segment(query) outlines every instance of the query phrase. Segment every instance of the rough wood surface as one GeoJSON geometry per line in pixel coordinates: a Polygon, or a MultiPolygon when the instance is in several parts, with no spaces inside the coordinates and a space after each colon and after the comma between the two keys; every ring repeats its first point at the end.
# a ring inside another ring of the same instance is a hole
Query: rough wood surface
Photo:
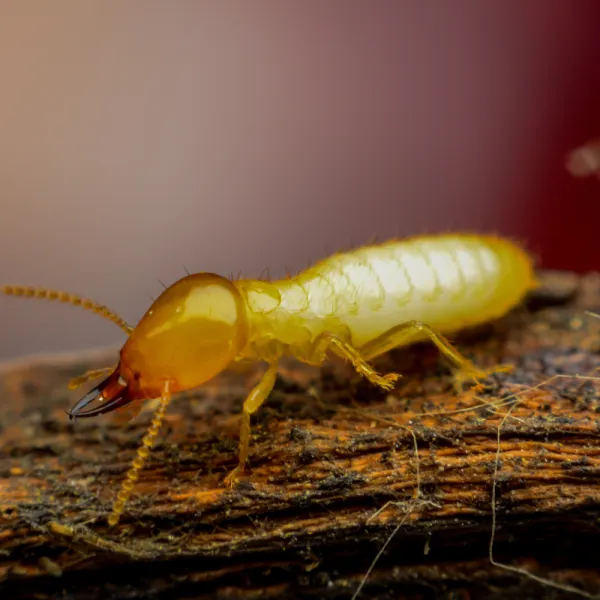
{"type": "Polygon", "coordinates": [[[236,598],[351,599],[382,545],[396,532],[361,588],[358,598],[564,598],[576,596],[490,563],[488,549],[492,525],[492,491],[496,480],[495,560],[594,594],[600,593],[600,448],[600,382],[561,376],[535,391],[522,392],[554,375],[592,374],[600,365],[600,320],[585,315],[586,310],[600,311],[600,278],[547,273],[544,286],[527,304],[501,321],[458,337],[459,347],[479,364],[514,362],[514,372],[491,377],[485,389],[467,391],[457,399],[451,387],[449,371],[429,343],[393,352],[377,363],[380,370],[397,369],[406,375],[392,394],[384,394],[358,379],[346,365],[335,364],[320,371],[290,362],[271,399],[254,419],[251,469],[236,490],[224,489],[222,478],[235,465],[240,404],[258,373],[228,373],[203,388],[172,403],[162,436],[143,473],[122,523],[112,531],[105,525],[109,507],[149,420],[147,415],[127,424],[104,417],[71,423],[64,412],[80,395],[65,388],[68,379],[86,370],[112,363],[116,353],[28,361],[3,367],[0,374],[0,598],[236,598]],[[497,464],[498,429],[502,425],[497,464]]]}

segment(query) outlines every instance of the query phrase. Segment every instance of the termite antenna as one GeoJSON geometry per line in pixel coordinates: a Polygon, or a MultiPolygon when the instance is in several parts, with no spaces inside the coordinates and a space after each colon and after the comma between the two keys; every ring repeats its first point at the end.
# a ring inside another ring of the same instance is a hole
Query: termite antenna
{"type": "Polygon", "coordinates": [[[46,300],[57,301],[81,307],[97,314],[112,322],[122,329],[128,335],[132,334],[133,328],[115,312],[103,305],[81,296],[62,291],[50,289],[26,286],[10,285],[3,285],[0,290],[3,294],[9,296],[46,299],[46,300]]]}
{"type": "Polygon", "coordinates": [[[168,382],[165,385],[159,404],[152,422],[145,435],[137,451],[136,457],[133,461],[114,503],[113,502],[112,511],[108,518],[108,523],[110,527],[115,527],[118,523],[135,484],[156,440],[167,409],[171,399],[170,386],[168,382]]]}
{"type": "Polygon", "coordinates": [[[73,390],[79,387],[85,383],[92,380],[109,374],[114,371],[115,367],[113,364],[113,366],[89,371],[78,377],[71,379],[68,384],[69,389],[73,390]]]}

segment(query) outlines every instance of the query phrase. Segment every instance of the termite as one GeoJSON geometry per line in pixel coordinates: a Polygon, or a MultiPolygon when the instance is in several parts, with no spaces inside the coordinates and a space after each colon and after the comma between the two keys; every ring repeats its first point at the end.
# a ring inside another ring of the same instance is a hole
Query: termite
{"type": "MultiPolygon", "coordinates": [[[[349,361],[356,371],[376,386],[390,391],[401,375],[397,373],[380,374],[368,363],[378,356],[394,348],[429,339],[453,365],[457,381],[480,380],[495,372],[511,369],[504,364],[481,370],[457,351],[444,335],[501,317],[521,302],[528,291],[537,286],[532,259],[524,249],[507,239],[490,235],[445,234],[422,236],[365,246],[346,253],[337,253],[294,276],[275,281],[243,279],[235,281],[206,271],[187,275],[164,290],[134,328],[107,307],[69,293],[21,286],[2,286],[3,294],[59,300],[91,310],[116,323],[128,336],[115,367],[103,371],[111,373],[76,403],[68,414],[72,418],[90,417],[107,413],[139,401],[160,398],[158,409],[114,502],[108,520],[110,527],[117,524],[156,438],[172,395],[201,385],[242,359],[266,362],[265,374],[244,401],[239,439],[238,464],[224,481],[231,487],[243,473],[249,454],[251,418],[272,392],[280,359],[286,355],[319,367],[330,353],[349,361]]],[[[101,371],[93,371],[88,376],[97,376],[101,371]]]]}

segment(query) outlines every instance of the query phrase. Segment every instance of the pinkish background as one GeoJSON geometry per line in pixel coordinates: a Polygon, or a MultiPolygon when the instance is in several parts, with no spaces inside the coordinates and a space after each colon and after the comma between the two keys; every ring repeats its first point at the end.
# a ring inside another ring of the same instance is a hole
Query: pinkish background
{"type": "MultiPolygon", "coordinates": [[[[134,322],[162,288],[157,279],[170,283],[184,274],[184,268],[258,276],[267,265],[274,276],[302,267],[330,251],[380,237],[465,228],[514,235],[528,244],[545,266],[584,270],[600,266],[600,186],[596,179],[573,179],[564,168],[565,153],[600,133],[600,2],[593,0],[320,1],[223,1],[4,0],[0,5],[0,282],[61,287],[103,301],[134,322]]],[[[0,358],[122,342],[122,334],[111,324],[74,308],[0,297],[0,358]]]]}

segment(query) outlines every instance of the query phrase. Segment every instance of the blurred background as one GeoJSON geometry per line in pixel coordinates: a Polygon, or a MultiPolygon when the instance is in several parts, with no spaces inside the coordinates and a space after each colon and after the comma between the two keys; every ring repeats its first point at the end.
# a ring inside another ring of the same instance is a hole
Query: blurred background
{"type": "MultiPolygon", "coordinates": [[[[219,1],[3,0],[0,4],[0,282],[63,288],[104,302],[134,323],[163,288],[185,274],[183,268],[257,277],[267,266],[274,277],[299,269],[330,252],[379,237],[464,229],[513,235],[535,253],[541,266],[579,270],[600,269],[600,185],[597,179],[572,177],[564,167],[567,152],[600,134],[600,3],[596,0],[457,0],[323,1],[281,2],[277,0],[219,1]]],[[[123,336],[113,325],[73,307],[0,297],[0,358],[121,343],[123,336]]]]}

